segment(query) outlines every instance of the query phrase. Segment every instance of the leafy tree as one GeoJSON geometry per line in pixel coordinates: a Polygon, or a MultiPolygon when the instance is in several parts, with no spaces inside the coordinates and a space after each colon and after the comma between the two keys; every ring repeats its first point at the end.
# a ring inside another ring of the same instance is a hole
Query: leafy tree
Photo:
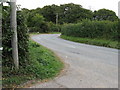
{"type": "Polygon", "coordinates": [[[60,24],[61,23],[65,23],[63,22],[68,23],[74,23],[80,20],[85,19],[92,19],[92,14],[93,16],[92,11],[82,8],[82,6],[80,5],[75,4],[71,3],[67,4],[60,5],[59,19],[60,24]]]}
{"type": "Polygon", "coordinates": [[[43,22],[44,22],[44,17],[42,15],[38,14],[37,14],[32,18],[33,24],[33,25],[38,26],[43,22]]]}
{"type": "MultiPolygon", "coordinates": [[[[21,11],[22,14],[23,14],[26,20],[27,21],[28,17],[30,13],[30,10],[26,9],[26,8],[23,8],[21,11]]],[[[26,22],[27,23],[27,22],[26,22]]]]}
{"type": "Polygon", "coordinates": [[[59,24],[68,23],[76,23],[77,21],[81,21],[83,19],[92,19],[93,15],[93,12],[87,9],[82,8],[82,6],[80,5],[75,4],[71,3],[67,4],[63,4],[59,6],[53,4],[53,5],[44,6],[43,8],[39,8],[31,10],[29,10],[23,9],[24,13],[25,11],[28,17],[28,22],[31,27],[31,24],[30,24],[32,21],[32,16],[33,18],[35,14],[39,14],[44,16],[43,17],[45,18],[45,21],[49,22],[53,21],[51,22],[56,23],[56,17],[58,13],[58,22],[59,24]]]}
{"type": "Polygon", "coordinates": [[[54,24],[56,21],[56,14],[58,10],[58,6],[53,4],[54,5],[49,6],[51,5],[43,7],[41,11],[41,14],[45,17],[46,21],[52,21],[54,24]]]}
{"type": "Polygon", "coordinates": [[[94,14],[93,19],[96,20],[107,20],[114,21],[118,20],[118,18],[115,13],[114,11],[106,9],[101,9],[97,11],[94,11],[94,14]]]}
{"type": "Polygon", "coordinates": [[[46,21],[45,23],[45,18],[41,15],[36,13],[35,15],[31,14],[30,15],[28,18],[28,26],[30,30],[30,32],[47,32],[48,31],[48,27],[46,21]]]}

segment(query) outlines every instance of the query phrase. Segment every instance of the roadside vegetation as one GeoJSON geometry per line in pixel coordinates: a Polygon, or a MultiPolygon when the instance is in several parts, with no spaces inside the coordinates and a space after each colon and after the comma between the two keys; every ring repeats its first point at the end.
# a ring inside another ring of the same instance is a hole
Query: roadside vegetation
{"type": "Polygon", "coordinates": [[[89,44],[95,45],[108,47],[115,48],[119,49],[120,48],[119,45],[118,41],[120,36],[118,32],[119,31],[118,28],[118,21],[113,21],[115,22],[109,21],[104,21],[106,20],[98,21],[84,20],[76,24],[64,24],[62,27],[62,33],[61,31],[62,35],[61,38],[77,42],[89,44]]]}
{"type": "Polygon", "coordinates": [[[118,41],[107,40],[103,39],[93,38],[95,39],[87,38],[75,37],[62,35],[60,37],[64,39],[76,42],[81,43],[93,45],[102,46],[112,48],[120,49],[120,47],[118,41]]]}
{"type": "Polygon", "coordinates": [[[3,16],[2,21],[3,19],[2,26],[2,41],[3,45],[2,60],[2,84],[3,88],[15,88],[22,84],[28,82],[26,81],[35,80],[42,80],[52,78],[59,74],[59,73],[63,67],[63,63],[60,60],[60,59],[55,56],[54,53],[42,46],[30,40],[29,39],[29,31],[26,23],[26,19],[24,14],[20,11],[17,11],[17,23],[18,39],[18,43],[19,61],[19,69],[15,69],[15,66],[13,62],[12,55],[12,49],[11,42],[13,33],[11,29],[10,28],[10,7],[4,6],[3,9],[3,16]]]}
{"type": "Polygon", "coordinates": [[[62,69],[63,68],[63,64],[57,56],[55,56],[53,52],[42,46],[31,40],[29,42],[29,61],[28,65],[24,67],[20,67],[20,69],[18,70],[12,69],[9,67],[3,67],[3,87],[6,88],[15,88],[20,86],[18,85],[20,85],[27,82],[27,81],[34,80],[42,80],[52,78],[59,74],[59,73],[62,69]]]}
{"type": "Polygon", "coordinates": [[[97,11],[91,12],[93,11],[84,8],[80,5],[71,3],[67,4],[63,4],[59,6],[53,4],[53,5],[44,6],[43,8],[39,8],[30,10],[23,8],[22,9],[17,11],[17,31],[18,41],[19,63],[19,69],[17,70],[15,69],[15,65],[13,61],[12,54],[12,49],[11,43],[13,32],[10,27],[11,27],[10,22],[10,6],[3,6],[2,14],[2,45],[3,49],[2,54],[2,73],[3,71],[2,78],[2,82],[3,87],[7,87],[8,88],[13,87],[13,88],[30,80],[38,79],[43,80],[43,79],[52,78],[57,75],[63,67],[63,63],[49,50],[42,46],[30,40],[29,39],[29,35],[34,34],[48,33],[57,34],[62,33],[61,37],[68,40],[90,44],[99,45],[114,48],[119,48],[119,46],[118,41],[120,37],[118,33],[119,33],[119,30],[120,24],[118,24],[118,18],[114,12],[110,10],[105,9],[101,9],[97,11]]]}
{"type": "Polygon", "coordinates": [[[31,10],[26,9],[22,9],[22,12],[26,14],[27,20],[27,25],[29,29],[29,32],[36,33],[34,32],[41,33],[48,33],[61,32],[62,36],[61,37],[65,39],[74,41],[82,43],[90,44],[95,45],[108,47],[113,48],[119,48],[119,46],[118,42],[119,38],[118,21],[119,20],[114,11],[106,9],[100,9],[96,11],[92,12],[93,11],[84,8],[80,5],[71,3],[67,4],[63,4],[59,6],[53,4],[53,5],[44,6],[43,8],[39,8],[31,10]],[[58,18],[56,18],[57,16],[58,14],[58,18]],[[56,21],[57,19],[57,23],[56,21]]]}

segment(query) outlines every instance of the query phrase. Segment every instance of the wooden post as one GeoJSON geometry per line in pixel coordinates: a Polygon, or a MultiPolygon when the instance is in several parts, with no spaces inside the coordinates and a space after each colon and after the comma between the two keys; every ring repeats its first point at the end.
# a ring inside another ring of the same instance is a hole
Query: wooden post
{"type": "Polygon", "coordinates": [[[17,25],[16,12],[16,0],[10,0],[11,14],[11,21],[10,19],[11,25],[11,30],[13,30],[12,43],[12,55],[14,62],[16,70],[17,69],[19,69],[19,65],[18,54],[18,46],[17,33],[17,25]]]}
{"type": "Polygon", "coordinates": [[[58,13],[56,13],[56,26],[58,23],[58,13]]]}
{"type": "MultiPolygon", "coordinates": [[[[0,78],[2,80],[2,7],[3,5],[2,5],[2,2],[0,3],[0,78]]],[[[0,84],[0,89],[2,90],[2,83],[0,84]]],[[[1,81],[1,82],[3,82],[1,81]]]]}
{"type": "MultiPolygon", "coordinates": [[[[56,13],[56,27],[58,24],[58,13],[56,13]]],[[[58,31],[59,33],[59,28],[57,26],[58,31]]]]}

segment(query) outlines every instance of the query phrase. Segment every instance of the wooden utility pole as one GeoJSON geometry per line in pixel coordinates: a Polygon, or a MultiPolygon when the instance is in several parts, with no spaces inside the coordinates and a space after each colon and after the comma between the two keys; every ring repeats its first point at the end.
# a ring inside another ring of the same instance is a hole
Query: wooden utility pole
{"type": "Polygon", "coordinates": [[[56,26],[58,23],[58,13],[56,13],[56,26]]]}
{"type": "MultiPolygon", "coordinates": [[[[57,12],[56,14],[56,25],[58,25],[58,16],[59,16],[57,12]]],[[[59,33],[59,28],[57,26],[58,31],[59,33]]]]}
{"type": "Polygon", "coordinates": [[[11,25],[11,30],[13,30],[12,43],[12,55],[14,62],[16,70],[17,69],[19,69],[19,65],[18,54],[18,46],[17,33],[17,25],[16,12],[16,0],[10,0],[11,14],[11,21],[10,19],[11,25]]]}

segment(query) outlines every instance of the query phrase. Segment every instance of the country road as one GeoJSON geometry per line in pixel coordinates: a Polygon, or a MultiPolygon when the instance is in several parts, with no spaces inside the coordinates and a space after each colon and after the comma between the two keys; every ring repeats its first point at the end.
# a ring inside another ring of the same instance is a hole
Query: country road
{"type": "Polygon", "coordinates": [[[59,39],[60,34],[44,34],[40,35],[35,35],[31,36],[32,39],[38,43],[50,49],[56,53],[63,61],[65,63],[66,67],[62,74],[54,79],[44,83],[33,85],[35,86],[31,86],[31,88],[118,88],[118,50],[116,49],[102,47],[84,44],[72,42],[70,41],[64,40],[60,38],[59,39]]]}

